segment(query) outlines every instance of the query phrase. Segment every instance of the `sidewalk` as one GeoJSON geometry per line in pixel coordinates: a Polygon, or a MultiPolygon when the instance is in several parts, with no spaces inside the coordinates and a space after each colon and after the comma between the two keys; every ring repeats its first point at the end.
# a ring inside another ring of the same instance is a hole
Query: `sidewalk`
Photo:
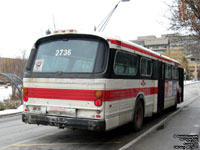
{"type": "Polygon", "coordinates": [[[0,117],[10,115],[21,113],[23,110],[23,105],[20,106],[16,109],[9,109],[1,111],[0,112],[0,117]]]}
{"type": "Polygon", "coordinates": [[[163,150],[186,149],[191,149],[191,148],[187,146],[198,144],[197,139],[199,142],[200,126],[200,83],[198,83],[193,87],[189,85],[185,87],[185,95],[184,93],[185,98],[185,102],[178,106],[182,108],[179,113],[178,113],[167,121],[164,125],[164,129],[158,129],[147,135],[134,144],[127,149],[130,150],[163,150]]]}

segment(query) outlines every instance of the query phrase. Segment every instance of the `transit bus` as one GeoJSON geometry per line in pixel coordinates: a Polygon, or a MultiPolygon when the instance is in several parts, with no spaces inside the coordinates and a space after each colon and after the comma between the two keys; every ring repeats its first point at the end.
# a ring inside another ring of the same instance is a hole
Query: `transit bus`
{"type": "Polygon", "coordinates": [[[152,51],[148,49],[128,41],[125,41],[119,38],[104,35],[97,33],[78,33],[73,30],[56,31],[54,34],[48,35],[37,40],[32,49],[27,64],[23,80],[23,94],[24,108],[22,116],[22,121],[29,124],[46,125],[55,126],[62,128],[85,129],[95,131],[107,131],[128,123],[131,123],[134,130],[137,131],[141,129],[144,118],[161,112],[170,107],[176,108],[178,103],[183,102],[183,69],[179,63],[175,60],[152,51]]]}

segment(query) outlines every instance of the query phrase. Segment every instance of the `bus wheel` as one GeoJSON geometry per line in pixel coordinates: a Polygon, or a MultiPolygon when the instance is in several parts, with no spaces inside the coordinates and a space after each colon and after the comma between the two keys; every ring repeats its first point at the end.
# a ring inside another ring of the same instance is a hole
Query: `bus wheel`
{"type": "Polygon", "coordinates": [[[133,121],[132,120],[133,126],[133,130],[135,131],[139,131],[141,128],[143,123],[144,115],[144,110],[142,102],[140,101],[141,100],[137,101],[134,112],[133,121]]]}

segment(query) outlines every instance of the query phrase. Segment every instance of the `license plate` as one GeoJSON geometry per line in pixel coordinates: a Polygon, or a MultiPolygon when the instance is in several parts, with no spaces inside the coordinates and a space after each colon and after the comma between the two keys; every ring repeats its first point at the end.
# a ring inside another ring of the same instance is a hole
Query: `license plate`
{"type": "Polygon", "coordinates": [[[48,107],[47,110],[47,112],[53,113],[57,113],[65,115],[65,116],[74,117],[76,116],[76,109],[61,107],[48,107]]]}
{"type": "Polygon", "coordinates": [[[46,114],[46,107],[44,106],[30,106],[31,109],[32,107],[32,111],[36,113],[46,114]]]}

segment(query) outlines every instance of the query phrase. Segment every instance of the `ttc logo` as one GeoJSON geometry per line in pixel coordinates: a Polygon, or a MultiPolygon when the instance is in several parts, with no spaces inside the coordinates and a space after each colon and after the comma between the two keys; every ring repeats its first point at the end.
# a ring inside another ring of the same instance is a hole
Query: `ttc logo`
{"type": "Polygon", "coordinates": [[[143,86],[147,85],[146,84],[144,80],[142,80],[141,85],[143,86]]]}

